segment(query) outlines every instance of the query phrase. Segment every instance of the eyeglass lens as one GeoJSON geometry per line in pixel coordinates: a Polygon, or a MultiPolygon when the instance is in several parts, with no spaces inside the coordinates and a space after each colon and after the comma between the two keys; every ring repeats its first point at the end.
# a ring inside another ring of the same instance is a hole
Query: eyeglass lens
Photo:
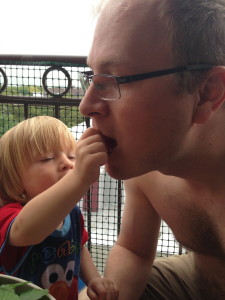
{"type": "Polygon", "coordinates": [[[113,76],[104,76],[94,75],[92,79],[94,85],[97,90],[100,97],[104,100],[115,100],[119,98],[120,96],[120,94],[118,84],[116,80],[113,76]]]}
{"type": "Polygon", "coordinates": [[[120,94],[119,87],[117,81],[113,76],[107,75],[95,75],[91,78],[85,74],[81,74],[80,79],[82,87],[84,90],[84,92],[86,92],[91,82],[92,81],[98,93],[98,94],[102,100],[106,100],[110,101],[111,100],[115,100],[120,98],[120,94]]]}
{"type": "Polygon", "coordinates": [[[90,85],[90,81],[89,77],[85,74],[79,73],[79,78],[81,85],[82,88],[84,92],[85,93],[90,85]]]}

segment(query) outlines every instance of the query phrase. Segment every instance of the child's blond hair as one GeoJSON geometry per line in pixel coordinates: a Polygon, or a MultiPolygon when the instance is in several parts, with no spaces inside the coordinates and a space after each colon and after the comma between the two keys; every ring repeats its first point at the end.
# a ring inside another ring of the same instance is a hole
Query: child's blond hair
{"type": "Polygon", "coordinates": [[[25,204],[27,201],[23,196],[23,191],[24,193],[21,177],[22,173],[28,165],[28,164],[32,162],[37,155],[43,156],[47,153],[52,153],[56,149],[62,150],[65,144],[75,150],[75,140],[68,128],[63,122],[53,117],[45,116],[38,116],[23,121],[18,124],[6,132],[0,139],[0,196],[2,204],[8,202],[18,201],[25,204]]]}

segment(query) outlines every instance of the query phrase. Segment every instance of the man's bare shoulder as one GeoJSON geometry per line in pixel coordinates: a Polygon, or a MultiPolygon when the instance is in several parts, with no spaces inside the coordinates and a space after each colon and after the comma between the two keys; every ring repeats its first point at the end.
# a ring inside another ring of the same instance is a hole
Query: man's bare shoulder
{"type": "Polygon", "coordinates": [[[161,173],[157,171],[153,171],[149,172],[137,177],[135,177],[125,180],[125,184],[132,185],[132,184],[144,186],[147,183],[153,183],[160,182],[161,179],[166,179],[167,176],[166,176],[161,173]]]}
{"type": "Polygon", "coordinates": [[[168,176],[161,173],[157,171],[153,171],[143,175],[133,178],[130,179],[125,181],[125,185],[126,189],[133,190],[138,189],[147,195],[162,196],[162,193],[169,189],[166,187],[169,185],[174,185],[179,186],[177,185],[182,184],[182,180],[178,178],[172,176],[168,176]]]}

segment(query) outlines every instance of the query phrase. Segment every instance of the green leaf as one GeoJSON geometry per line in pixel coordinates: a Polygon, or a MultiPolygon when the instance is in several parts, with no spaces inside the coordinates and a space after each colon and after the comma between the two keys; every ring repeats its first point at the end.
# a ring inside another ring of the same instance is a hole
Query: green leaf
{"type": "Polygon", "coordinates": [[[48,295],[48,290],[46,289],[43,290],[39,289],[31,289],[33,290],[26,291],[21,294],[19,299],[24,300],[37,300],[42,298],[43,296],[48,295]]]}
{"type": "Polygon", "coordinates": [[[21,282],[23,283],[8,284],[2,284],[0,287],[1,290],[9,291],[10,292],[15,293],[16,288],[19,286],[27,285],[27,282],[21,282]]]}
{"type": "Polygon", "coordinates": [[[36,288],[22,292],[18,293],[16,290],[16,288],[20,286],[26,285],[30,282],[21,282],[23,283],[7,284],[0,285],[0,300],[37,300],[42,299],[42,297],[49,294],[48,290],[46,289],[36,289],[36,288]]]}
{"type": "Polygon", "coordinates": [[[20,297],[14,293],[12,292],[6,291],[8,290],[0,289],[0,299],[3,300],[20,300],[20,297]]]}

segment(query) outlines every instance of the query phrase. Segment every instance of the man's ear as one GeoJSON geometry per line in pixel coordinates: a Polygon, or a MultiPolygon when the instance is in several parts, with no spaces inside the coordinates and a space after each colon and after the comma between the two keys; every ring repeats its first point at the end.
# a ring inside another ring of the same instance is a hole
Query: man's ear
{"type": "Polygon", "coordinates": [[[201,124],[207,122],[213,114],[213,113],[219,109],[225,100],[225,67],[216,66],[211,70],[207,73],[207,76],[201,85],[199,92],[199,101],[196,106],[193,121],[195,123],[201,124]]]}

